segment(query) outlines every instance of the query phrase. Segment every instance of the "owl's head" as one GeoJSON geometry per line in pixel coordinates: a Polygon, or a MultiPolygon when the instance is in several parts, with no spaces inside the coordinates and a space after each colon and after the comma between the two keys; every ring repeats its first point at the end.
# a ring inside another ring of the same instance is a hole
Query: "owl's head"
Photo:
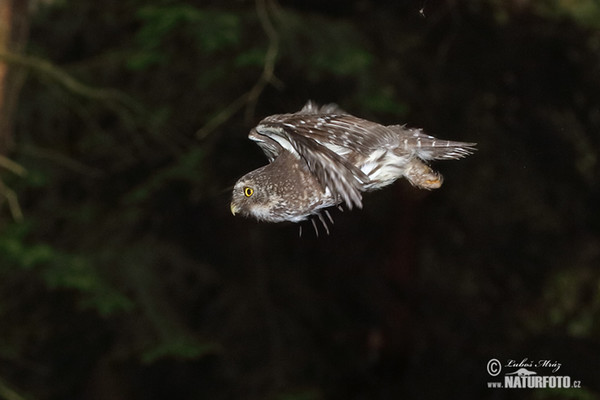
{"type": "Polygon", "coordinates": [[[335,204],[322,187],[315,176],[309,170],[305,162],[297,158],[288,152],[283,152],[274,161],[243,176],[234,186],[230,208],[234,215],[239,214],[270,222],[281,222],[285,221],[298,222],[306,219],[320,208],[335,204]]]}
{"type": "Polygon", "coordinates": [[[233,215],[240,214],[247,217],[253,217],[262,220],[273,222],[281,221],[282,219],[278,217],[279,213],[278,211],[282,206],[281,196],[277,195],[277,190],[270,174],[265,171],[266,167],[262,167],[245,175],[237,181],[233,189],[232,198],[230,208],[233,215]]]}

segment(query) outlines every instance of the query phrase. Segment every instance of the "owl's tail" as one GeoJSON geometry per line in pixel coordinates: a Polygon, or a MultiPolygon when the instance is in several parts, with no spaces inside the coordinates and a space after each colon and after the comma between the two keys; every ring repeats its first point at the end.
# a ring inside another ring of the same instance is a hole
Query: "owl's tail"
{"type": "Polygon", "coordinates": [[[400,138],[399,149],[406,151],[407,143],[418,157],[424,160],[450,160],[463,158],[473,153],[475,150],[476,143],[461,142],[457,141],[441,140],[423,133],[421,129],[407,129],[401,125],[393,125],[387,127],[400,133],[400,138]]]}
{"type": "Polygon", "coordinates": [[[425,160],[454,160],[463,158],[473,153],[475,150],[476,143],[459,142],[455,141],[439,140],[435,139],[435,140],[424,141],[422,147],[416,149],[417,156],[425,160]]]}

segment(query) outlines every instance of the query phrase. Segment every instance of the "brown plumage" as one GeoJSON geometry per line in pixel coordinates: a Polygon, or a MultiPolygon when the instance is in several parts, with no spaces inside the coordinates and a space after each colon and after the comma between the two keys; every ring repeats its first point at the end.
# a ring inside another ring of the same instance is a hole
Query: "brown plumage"
{"type": "Polygon", "coordinates": [[[299,112],[269,116],[261,121],[249,134],[249,138],[257,142],[269,159],[269,164],[243,176],[234,186],[231,207],[232,212],[271,222],[291,221],[298,222],[311,217],[318,217],[327,230],[327,224],[320,211],[344,203],[350,209],[362,206],[362,192],[378,189],[390,184],[400,177],[404,177],[414,186],[425,189],[440,188],[443,178],[427,165],[426,161],[442,159],[459,159],[472,153],[475,143],[470,143],[442,140],[423,134],[420,129],[408,129],[401,125],[386,126],[350,115],[333,104],[320,107],[309,101],[299,112]]]}

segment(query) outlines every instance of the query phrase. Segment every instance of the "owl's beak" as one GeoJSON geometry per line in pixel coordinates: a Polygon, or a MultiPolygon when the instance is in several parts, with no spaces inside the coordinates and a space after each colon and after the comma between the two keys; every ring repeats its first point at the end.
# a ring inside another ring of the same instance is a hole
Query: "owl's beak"
{"type": "Polygon", "coordinates": [[[232,202],[230,205],[230,209],[233,216],[237,215],[236,214],[239,210],[232,202]]]}

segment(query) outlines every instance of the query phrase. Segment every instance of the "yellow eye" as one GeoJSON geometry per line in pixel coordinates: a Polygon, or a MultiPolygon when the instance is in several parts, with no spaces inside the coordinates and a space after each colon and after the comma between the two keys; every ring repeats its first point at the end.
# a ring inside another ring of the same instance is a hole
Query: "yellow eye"
{"type": "Polygon", "coordinates": [[[251,197],[253,195],[254,191],[253,189],[249,187],[245,187],[244,190],[244,195],[247,197],[251,197]]]}

